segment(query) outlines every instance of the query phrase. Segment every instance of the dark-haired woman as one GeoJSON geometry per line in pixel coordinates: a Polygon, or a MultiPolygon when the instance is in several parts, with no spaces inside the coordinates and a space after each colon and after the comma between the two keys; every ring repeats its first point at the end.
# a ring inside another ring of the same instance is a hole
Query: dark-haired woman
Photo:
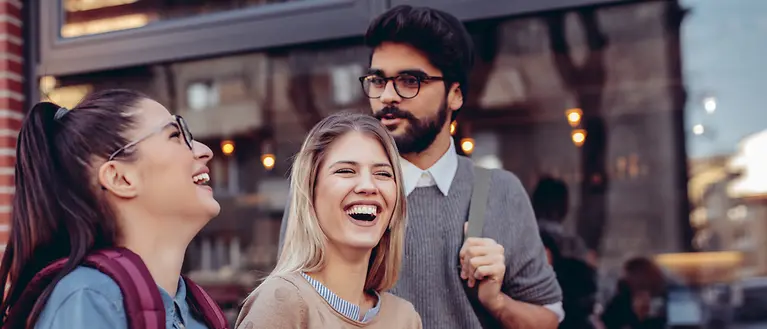
{"type": "Polygon", "coordinates": [[[0,268],[0,280],[8,282],[9,288],[0,305],[0,323],[7,325],[7,311],[12,313],[20,297],[35,274],[59,258],[68,260],[53,281],[46,286],[32,308],[25,327],[52,329],[65,328],[127,328],[130,320],[123,303],[124,294],[113,279],[99,270],[82,265],[85,257],[95,250],[121,247],[137,255],[159,290],[165,312],[165,328],[209,328],[198,316],[194,316],[186,297],[190,289],[180,275],[184,254],[189,243],[205,224],[219,213],[220,207],[206,183],[209,178],[206,164],[212,157],[211,149],[194,141],[183,120],[170,114],[162,105],[138,93],[126,90],[109,90],[92,94],[71,110],[46,102],[37,104],[25,118],[18,139],[11,235],[0,268]]]}

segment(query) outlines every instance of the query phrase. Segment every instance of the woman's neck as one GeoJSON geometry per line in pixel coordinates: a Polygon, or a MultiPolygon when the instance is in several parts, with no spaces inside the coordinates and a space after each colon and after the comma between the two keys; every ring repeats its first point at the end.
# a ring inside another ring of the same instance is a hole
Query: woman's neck
{"type": "Polygon", "coordinates": [[[136,241],[126,240],[123,246],[128,249],[139,255],[149,271],[156,284],[162,288],[173,297],[176,295],[187,244],[182,245],[162,242],[158,240],[153,241],[146,239],[136,239],[136,241]]]}
{"type": "Polygon", "coordinates": [[[176,293],[186,250],[189,244],[197,232],[191,228],[186,230],[183,225],[169,225],[173,223],[170,219],[160,220],[148,220],[152,217],[146,215],[139,217],[128,217],[134,219],[131,225],[121,225],[122,240],[120,245],[136,253],[142,260],[156,283],[173,297],[176,293]]]}
{"type": "Polygon", "coordinates": [[[185,218],[159,217],[146,211],[140,207],[123,207],[117,212],[122,215],[118,219],[120,226],[122,239],[120,245],[139,255],[149,271],[156,284],[169,293],[172,297],[176,295],[180,276],[186,250],[189,244],[202,227],[204,221],[185,218]],[[197,223],[200,225],[195,227],[193,223],[197,223]]]}
{"type": "Polygon", "coordinates": [[[370,251],[363,257],[341,257],[338,253],[332,252],[330,247],[328,249],[325,267],[321,270],[307,274],[321,283],[339,297],[349,302],[364,308],[369,303],[370,299],[365,293],[365,283],[367,278],[368,264],[370,255],[370,251]]]}

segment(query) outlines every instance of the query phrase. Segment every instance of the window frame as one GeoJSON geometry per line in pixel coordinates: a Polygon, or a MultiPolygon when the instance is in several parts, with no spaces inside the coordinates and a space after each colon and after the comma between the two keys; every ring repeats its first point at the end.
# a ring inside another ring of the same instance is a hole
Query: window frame
{"type": "Polygon", "coordinates": [[[406,4],[414,6],[426,6],[446,11],[454,15],[459,19],[463,21],[498,18],[513,16],[527,15],[549,11],[565,10],[580,7],[615,5],[641,1],[643,0],[537,0],[533,1],[527,0],[450,0],[390,0],[391,6],[406,4]]]}
{"type": "Polygon", "coordinates": [[[36,49],[39,55],[34,61],[36,76],[52,75],[56,76],[87,73],[110,69],[213,56],[361,36],[372,19],[389,8],[401,4],[424,5],[445,10],[465,21],[526,14],[584,6],[614,4],[638,1],[634,0],[510,0],[506,1],[486,0],[308,0],[268,5],[163,21],[139,28],[71,38],[60,38],[60,30],[64,20],[63,3],[59,1],[30,1],[39,23],[36,49]]]}
{"type": "Polygon", "coordinates": [[[39,28],[39,61],[35,61],[37,76],[50,75],[58,76],[85,73],[116,68],[222,55],[226,54],[357,36],[363,33],[372,17],[386,9],[379,0],[308,0],[268,5],[157,22],[147,26],[133,29],[69,38],[60,38],[60,30],[64,20],[63,3],[59,1],[43,1],[33,5],[39,6],[38,16],[39,28]]]}

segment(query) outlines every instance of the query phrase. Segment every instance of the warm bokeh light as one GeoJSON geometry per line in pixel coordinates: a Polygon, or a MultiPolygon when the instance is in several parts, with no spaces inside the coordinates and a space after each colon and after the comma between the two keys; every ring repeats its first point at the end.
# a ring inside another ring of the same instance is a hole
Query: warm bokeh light
{"type": "Polygon", "coordinates": [[[585,141],[587,133],[584,129],[576,129],[572,131],[571,137],[574,144],[579,147],[582,146],[585,141]]]}
{"type": "Polygon", "coordinates": [[[567,120],[571,127],[575,127],[579,125],[582,117],[583,111],[579,108],[572,108],[565,111],[565,112],[567,120]]]}
{"type": "Polygon", "coordinates": [[[461,148],[464,152],[466,154],[470,154],[473,152],[475,144],[474,143],[474,139],[470,138],[463,138],[460,143],[461,148]]]}
{"type": "Polygon", "coordinates": [[[226,140],[221,143],[221,149],[224,155],[230,155],[234,152],[235,148],[234,142],[230,140],[226,140]]]}
{"type": "Polygon", "coordinates": [[[142,27],[150,23],[151,19],[147,14],[131,14],[122,16],[99,19],[95,19],[90,21],[74,23],[68,23],[63,25],[60,32],[62,37],[67,38],[124,30],[142,27]]]}
{"type": "Polygon", "coordinates": [[[272,154],[263,154],[261,158],[262,163],[265,169],[269,170],[273,169],[276,162],[275,156],[272,154]]]}
{"type": "Polygon", "coordinates": [[[44,93],[48,93],[52,91],[56,87],[57,83],[57,81],[55,77],[51,76],[44,76],[40,78],[39,83],[39,87],[41,92],[44,93]]]}

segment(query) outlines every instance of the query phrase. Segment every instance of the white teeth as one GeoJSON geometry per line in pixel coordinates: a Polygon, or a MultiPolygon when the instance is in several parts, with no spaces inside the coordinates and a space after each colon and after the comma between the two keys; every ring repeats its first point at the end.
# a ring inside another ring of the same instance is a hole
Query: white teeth
{"type": "Polygon", "coordinates": [[[210,177],[208,173],[203,173],[193,177],[193,182],[196,184],[205,183],[209,181],[210,179],[210,177]]]}
{"type": "Polygon", "coordinates": [[[346,211],[348,215],[355,214],[364,214],[375,215],[377,212],[377,206],[373,205],[355,205],[350,208],[346,211]]]}

